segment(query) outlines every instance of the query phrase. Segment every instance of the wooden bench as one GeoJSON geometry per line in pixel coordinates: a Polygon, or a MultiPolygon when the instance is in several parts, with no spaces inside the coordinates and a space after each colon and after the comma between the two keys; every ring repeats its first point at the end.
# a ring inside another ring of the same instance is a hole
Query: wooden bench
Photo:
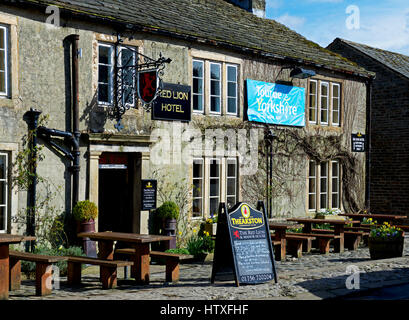
{"type": "MultiPolygon", "coordinates": [[[[365,231],[354,231],[346,230],[345,232],[344,230],[345,247],[350,250],[357,250],[360,243],[363,238],[364,237],[369,236],[369,232],[365,231]]],[[[312,229],[313,233],[314,232],[320,233],[318,232],[326,233],[330,233],[334,232],[332,230],[320,229],[312,229]]]]}
{"type": "Polygon", "coordinates": [[[100,277],[102,284],[103,289],[111,289],[117,287],[117,268],[119,267],[130,266],[134,263],[130,261],[106,260],[95,258],[70,256],[67,257],[68,261],[68,271],[67,280],[68,284],[72,285],[81,284],[81,269],[82,264],[96,265],[100,266],[100,277]]]}
{"type": "Polygon", "coordinates": [[[332,234],[306,233],[287,233],[287,235],[301,236],[314,237],[318,240],[318,246],[321,254],[327,254],[329,253],[330,245],[330,241],[336,239],[340,239],[341,237],[342,236],[332,234]]]}
{"type": "MultiPolygon", "coordinates": [[[[188,260],[193,259],[193,255],[172,253],[157,251],[150,251],[150,257],[159,258],[164,258],[166,267],[166,282],[175,282],[179,281],[180,271],[180,262],[183,260],[188,260]]],[[[135,254],[135,249],[131,248],[125,248],[121,249],[114,250],[116,254],[120,254],[131,255],[135,254]]]]}
{"type": "Polygon", "coordinates": [[[293,256],[298,258],[302,256],[303,248],[307,248],[304,250],[307,252],[311,251],[312,241],[317,238],[310,236],[300,236],[296,233],[290,234],[286,232],[285,239],[286,244],[285,248],[286,252],[282,252],[281,244],[282,244],[280,240],[276,240],[276,234],[272,233],[271,236],[273,246],[279,246],[277,251],[275,249],[275,257],[277,261],[283,260],[287,253],[293,256]],[[302,244],[305,243],[305,246],[302,244]]]}
{"type": "Polygon", "coordinates": [[[297,233],[295,234],[286,234],[287,247],[288,253],[294,256],[295,257],[300,258],[302,255],[303,250],[306,252],[310,252],[312,247],[312,241],[317,239],[313,236],[298,235],[297,233]]]}
{"type": "Polygon", "coordinates": [[[275,236],[273,235],[272,234],[271,239],[274,252],[274,256],[276,261],[280,261],[285,258],[285,250],[284,252],[282,251],[287,249],[284,247],[283,249],[282,245],[282,242],[279,240],[275,240],[275,236]]]}
{"type": "Polygon", "coordinates": [[[36,264],[36,295],[41,296],[50,295],[52,292],[52,264],[61,261],[67,260],[67,257],[57,256],[50,256],[30,253],[24,252],[10,251],[9,256],[10,256],[9,277],[9,287],[10,291],[15,290],[19,290],[21,285],[21,260],[35,262],[36,264]]]}

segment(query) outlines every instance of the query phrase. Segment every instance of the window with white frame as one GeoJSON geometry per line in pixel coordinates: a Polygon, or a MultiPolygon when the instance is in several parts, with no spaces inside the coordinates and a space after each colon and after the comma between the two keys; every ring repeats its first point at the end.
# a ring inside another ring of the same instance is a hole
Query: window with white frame
{"type": "MultiPolygon", "coordinates": [[[[98,103],[106,105],[113,105],[114,79],[115,47],[111,44],[99,43],[98,46],[98,103]]],[[[132,50],[126,47],[119,47],[118,64],[120,68],[119,73],[121,77],[120,88],[122,90],[121,103],[128,107],[135,107],[135,102],[134,89],[136,86],[132,68],[125,68],[136,64],[136,53],[132,50]]]]}
{"type": "Polygon", "coordinates": [[[7,232],[8,209],[8,195],[9,197],[8,190],[8,153],[0,153],[0,232],[7,232]]]}
{"type": "Polygon", "coordinates": [[[226,201],[228,208],[230,208],[236,204],[237,200],[237,159],[227,159],[226,181],[226,201]]]}
{"type": "Polygon", "coordinates": [[[331,191],[332,199],[332,208],[339,209],[340,207],[340,165],[338,161],[331,161],[332,171],[332,193],[331,191]]]}
{"type": "Polygon", "coordinates": [[[308,209],[312,211],[315,211],[317,207],[316,206],[317,201],[316,198],[316,193],[317,189],[316,184],[316,176],[317,176],[316,172],[316,168],[315,161],[310,161],[309,165],[308,190],[308,209]]]}
{"type": "Polygon", "coordinates": [[[340,201],[341,178],[340,180],[341,172],[339,160],[334,160],[330,161],[324,162],[309,161],[308,176],[308,211],[317,211],[317,209],[325,209],[329,208],[334,209],[340,209],[340,201]]]}
{"type": "Polygon", "coordinates": [[[320,124],[322,125],[326,125],[328,124],[328,120],[329,100],[329,86],[328,82],[321,82],[320,87],[320,124]]]}
{"type": "Polygon", "coordinates": [[[320,165],[320,193],[319,191],[320,197],[320,209],[324,209],[328,208],[328,163],[326,162],[321,162],[320,165]]]}
{"type": "Polygon", "coordinates": [[[238,103],[237,94],[238,96],[237,87],[237,66],[233,65],[227,65],[227,112],[228,114],[237,115],[237,107],[238,103]]]}
{"type": "Polygon", "coordinates": [[[198,158],[193,160],[193,177],[192,217],[197,218],[201,218],[212,215],[212,214],[217,216],[220,202],[226,202],[229,208],[230,207],[238,202],[238,162],[237,158],[198,158]]]}
{"type": "Polygon", "coordinates": [[[212,113],[216,113],[220,114],[221,112],[221,64],[219,63],[210,63],[210,112],[212,113]]]}
{"type": "Polygon", "coordinates": [[[331,126],[340,126],[341,122],[341,85],[335,82],[312,79],[309,82],[308,102],[309,104],[308,108],[309,114],[309,123],[314,125],[331,126]]]}
{"type": "Polygon", "coordinates": [[[193,164],[193,206],[192,210],[193,214],[193,217],[201,217],[203,212],[203,199],[204,195],[203,191],[204,181],[204,163],[203,159],[194,159],[193,164]]]}
{"type": "Polygon", "coordinates": [[[215,61],[211,61],[204,59],[194,59],[192,61],[192,108],[193,112],[198,113],[217,115],[225,114],[232,116],[239,116],[239,65],[223,62],[215,61]]]}
{"type": "Polygon", "coordinates": [[[98,43],[98,102],[104,104],[109,104],[109,105],[113,103],[113,80],[114,58],[114,46],[112,45],[98,43]]]}
{"type": "Polygon", "coordinates": [[[9,35],[7,26],[1,25],[0,26],[0,96],[8,96],[9,94],[9,77],[8,66],[9,52],[8,39],[9,35]]]}
{"type": "Polygon", "coordinates": [[[340,122],[340,85],[338,84],[332,83],[332,125],[337,126],[339,126],[340,122]]]}
{"type": "Polygon", "coordinates": [[[134,88],[136,87],[135,80],[132,69],[127,67],[134,66],[136,63],[136,53],[132,50],[125,47],[120,47],[120,67],[122,67],[121,72],[122,84],[121,82],[122,90],[122,104],[130,107],[134,107],[135,103],[134,88]]]}
{"type": "Polygon", "coordinates": [[[317,101],[317,82],[316,80],[312,80],[310,81],[309,98],[309,122],[314,124],[317,123],[317,108],[318,110],[317,101]]]}
{"type": "Polygon", "coordinates": [[[220,159],[210,159],[209,182],[209,204],[210,214],[217,214],[220,200],[220,192],[221,174],[221,170],[220,159]]]}
{"type": "Polygon", "coordinates": [[[203,113],[204,109],[204,61],[198,60],[193,60],[193,111],[203,113]]]}

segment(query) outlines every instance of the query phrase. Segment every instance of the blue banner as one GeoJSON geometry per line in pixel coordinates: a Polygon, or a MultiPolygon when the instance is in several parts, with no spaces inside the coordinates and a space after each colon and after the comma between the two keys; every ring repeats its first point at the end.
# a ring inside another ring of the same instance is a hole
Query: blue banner
{"type": "Polygon", "coordinates": [[[247,113],[249,121],[253,121],[271,124],[274,124],[290,126],[305,126],[305,89],[303,88],[283,85],[279,84],[269,83],[247,79],[247,89],[248,109],[247,113]]]}

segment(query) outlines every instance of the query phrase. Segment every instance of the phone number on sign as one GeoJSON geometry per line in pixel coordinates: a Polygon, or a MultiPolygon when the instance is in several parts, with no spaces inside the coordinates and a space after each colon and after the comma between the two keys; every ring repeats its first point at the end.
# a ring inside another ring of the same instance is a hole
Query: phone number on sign
{"type": "Polygon", "coordinates": [[[240,282],[246,282],[263,281],[268,281],[273,279],[272,274],[258,274],[256,275],[246,275],[240,276],[240,282]]]}

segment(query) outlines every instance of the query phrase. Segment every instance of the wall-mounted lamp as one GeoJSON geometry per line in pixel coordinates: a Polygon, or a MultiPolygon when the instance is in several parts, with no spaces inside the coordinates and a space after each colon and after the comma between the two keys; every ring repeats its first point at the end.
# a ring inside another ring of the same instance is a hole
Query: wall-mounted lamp
{"type": "Polygon", "coordinates": [[[293,78],[304,79],[312,77],[316,75],[315,71],[311,70],[309,70],[297,67],[298,68],[294,68],[291,72],[289,76],[293,78]]]}

